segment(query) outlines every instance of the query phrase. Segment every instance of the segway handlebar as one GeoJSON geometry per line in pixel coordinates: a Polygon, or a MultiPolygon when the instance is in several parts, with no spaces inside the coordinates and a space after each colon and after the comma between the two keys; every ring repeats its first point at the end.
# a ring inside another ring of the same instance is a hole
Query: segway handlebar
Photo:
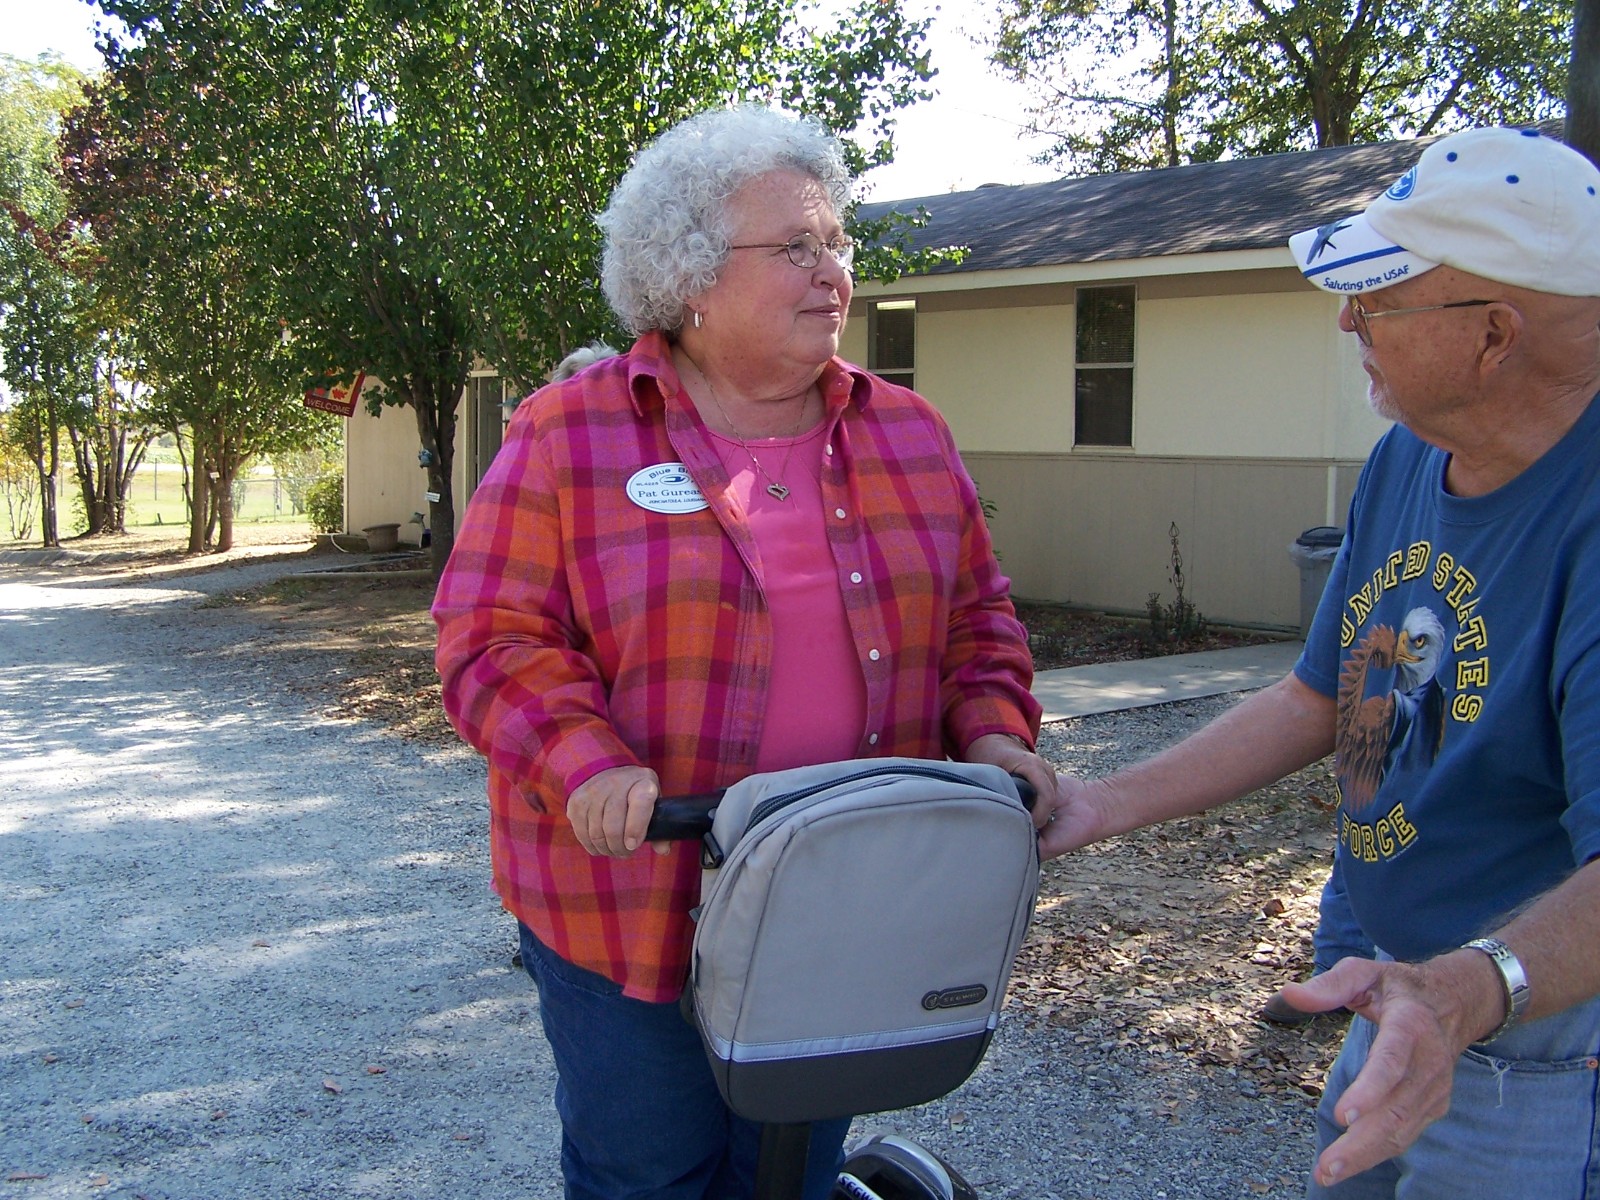
{"type": "MultiPolygon", "coordinates": [[[[659,798],[646,833],[646,841],[695,840],[710,832],[717,807],[725,794],[721,789],[710,792],[659,798]]],[[[1035,802],[1036,790],[1030,782],[1020,776],[1012,775],[1024,807],[1031,811],[1035,802]]]]}

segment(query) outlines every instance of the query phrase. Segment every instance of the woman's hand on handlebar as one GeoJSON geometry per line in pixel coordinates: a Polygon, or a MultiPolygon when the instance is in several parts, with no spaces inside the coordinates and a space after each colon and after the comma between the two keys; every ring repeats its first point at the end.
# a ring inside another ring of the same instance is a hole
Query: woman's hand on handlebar
{"type": "Polygon", "coordinates": [[[1056,775],[1054,767],[1035,753],[1031,752],[1014,736],[1003,734],[988,734],[975,739],[968,747],[964,756],[965,761],[992,764],[1026,780],[1033,786],[1037,797],[1033,812],[1048,811],[1053,804],[1056,788],[1056,775]]]}
{"type": "MultiPolygon", "coordinates": [[[[607,769],[585,781],[567,799],[566,814],[576,837],[585,850],[592,854],[626,858],[642,845],[660,789],[659,779],[654,771],[642,766],[626,766],[607,769]]],[[[656,843],[654,847],[658,854],[668,853],[667,843],[656,843]]]]}

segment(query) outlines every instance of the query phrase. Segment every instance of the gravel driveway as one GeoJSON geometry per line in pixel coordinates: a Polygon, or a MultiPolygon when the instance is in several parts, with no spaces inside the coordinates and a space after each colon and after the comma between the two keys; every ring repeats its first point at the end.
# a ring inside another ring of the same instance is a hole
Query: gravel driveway
{"type": "MultiPolygon", "coordinates": [[[[288,568],[275,564],[230,566],[180,578],[89,577],[13,553],[0,557],[0,956],[0,1164],[6,1196],[277,1200],[290,1197],[544,1198],[560,1195],[551,1071],[530,982],[509,966],[512,925],[489,890],[482,765],[465,749],[423,749],[368,723],[330,723],[288,687],[295,659],[270,652],[234,610],[202,606],[207,593],[250,586],[288,568]]],[[[1011,1009],[986,1062],[959,1092],[919,1110],[864,1119],[862,1128],[897,1128],[946,1155],[989,1197],[1131,1200],[1299,1195],[1307,1162],[1312,1108],[1304,1096],[1263,1098],[1247,1080],[1119,1047],[1069,1044],[1011,1009]]],[[[1132,752],[1112,715],[1052,726],[1045,749],[1081,769],[1088,746],[1099,769],[1132,752]]],[[[1162,720],[1173,734],[1218,710],[1218,700],[1165,709],[1162,720]]]]}

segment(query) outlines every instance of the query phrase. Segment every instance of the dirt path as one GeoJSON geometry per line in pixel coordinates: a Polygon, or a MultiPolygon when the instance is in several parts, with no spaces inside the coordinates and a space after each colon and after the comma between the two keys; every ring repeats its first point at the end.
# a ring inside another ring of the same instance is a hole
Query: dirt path
{"type": "Polygon", "coordinates": [[[329,723],[289,688],[283,666],[229,610],[196,609],[205,591],[254,582],[277,567],[236,567],[165,582],[33,576],[0,567],[0,887],[9,916],[0,935],[1,1142],[5,1175],[19,1178],[18,1196],[200,1197],[557,1195],[550,1073],[529,988],[508,966],[509,928],[485,882],[480,768],[466,752],[420,748],[367,723],[329,723]]]}
{"type": "MultiPolygon", "coordinates": [[[[269,578],[314,564],[299,561],[127,574],[127,562],[26,562],[0,551],[0,887],[10,918],[0,931],[1,1170],[24,1196],[262,1197],[557,1196],[551,1078],[530,984],[508,966],[509,924],[487,887],[481,764],[439,731],[418,598],[395,581],[289,582],[262,593],[269,578]]],[[[1125,838],[1046,867],[1041,905],[994,1048],[971,1082],[942,1102],[862,1122],[904,1130],[949,1156],[991,1197],[1195,1198],[1300,1194],[1313,1092],[1338,1033],[1331,1023],[1288,1034],[1250,1016],[1276,985],[1301,969],[1313,891],[1329,843],[1326,815],[1306,799],[1324,784],[1311,772],[1229,813],[1125,838]]],[[[1105,770],[1206,718],[1216,701],[1052,726],[1043,748],[1072,770],[1105,770]]]]}

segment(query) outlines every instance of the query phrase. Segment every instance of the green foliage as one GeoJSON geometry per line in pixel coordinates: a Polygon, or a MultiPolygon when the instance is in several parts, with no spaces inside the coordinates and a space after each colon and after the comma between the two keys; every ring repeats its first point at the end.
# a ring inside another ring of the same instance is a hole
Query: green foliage
{"type": "Polygon", "coordinates": [[[991,52],[996,65],[1034,90],[1036,126],[1059,139],[1044,159],[1082,172],[1125,170],[1426,134],[1483,124],[1518,123],[1560,115],[1573,0],[1402,0],[1352,4],[1342,0],[1134,0],[999,0],[1001,24],[991,52]]]}
{"type": "Polygon", "coordinates": [[[1170,551],[1167,577],[1174,589],[1174,598],[1170,604],[1162,602],[1161,592],[1151,592],[1147,601],[1148,628],[1145,632],[1146,641],[1158,645],[1180,643],[1203,635],[1207,628],[1206,620],[1185,594],[1185,580],[1178,527],[1174,521],[1169,528],[1170,551]]]}
{"type": "Polygon", "coordinates": [[[307,494],[310,487],[325,476],[339,472],[343,457],[343,421],[326,422],[328,433],[315,444],[307,448],[283,451],[269,455],[270,461],[278,478],[287,491],[293,514],[306,512],[307,494]]]}
{"type": "Polygon", "coordinates": [[[304,504],[312,529],[320,533],[338,533],[344,530],[343,496],[344,480],[341,472],[320,477],[306,489],[304,504]]]}
{"type": "Polygon", "coordinates": [[[14,540],[31,539],[39,507],[38,469],[20,442],[14,413],[0,408],[0,504],[4,509],[8,536],[14,540]]]}
{"type": "Polygon", "coordinates": [[[169,89],[197,85],[192,69],[152,52],[153,56],[124,61],[118,71],[90,89],[87,103],[71,115],[63,138],[62,167],[74,219],[94,234],[102,309],[120,328],[127,352],[150,387],[150,421],[169,430],[185,429],[190,438],[191,551],[231,545],[233,481],[252,458],[309,443],[327,419],[302,404],[305,375],[278,314],[278,290],[240,230],[239,169],[203,156],[196,144],[185,142],[186,126],[153,99],[169,89]]]}
{"type": "Polygon", "coordinates": [[[62,115],[82,99],[83,75],[59,58],[47,54],[31,62],[0,52],[0,206],[21,210],[46,227],[56,225],[64,215],[64,202],[52,174],[56,139],[60,132],[62,115]]]}
{"type": "MultiPolygon", "coordinates": [[[[304,382],[360,368],[387,385],[369,403],[410,406],[427,452],[436,562],[447,556],[455,528],[450,485],[459,397],[473,356],[481,353],[518,391],[532,388],[548,364],[596,335],[617,335],[597,287],[600,234],[593,220],[638,148],[687,114],[732,100],[791,100],[844,130],[865,129],[864,161],[887,157],[888,112],[914,95],[928,75],[920,24],[903,20],[897,0],[857,0],[857,9],[819,33],[805,29],[794,0],[654,0],[578,5],[546,0],[306,0],[287,6],[271,0],[105,0],[134,36],[111,54],[101,137],[86,138],[74,166],[94,183],[102,227],[132,203],[144,238],[230,282],[226,308],[237,331],[268,315],[281,323],[272,332],[304,382]]],[[[253,352],[258,363],[280,355],[258,339],[253,352]]],[[[873,268],[889,270],[891,250],[873,268]]]]}
{"type": "Polygon", "coordinates": [[[92,302],[92,290],[80,269],[81,247],[59,227],[66,202],[52,174],[54,142],[64,108],[79,96],[80,75],[57,59],[45,57],[31,63],[0,55],[0,375],[15,401],[14,442],[24,447],[40,478],[40,536],[45,546],[59,541],[56,492],[62,435],[68,427],[85,423],[94,392],[94,340],[83,316],[92,302]]]}

